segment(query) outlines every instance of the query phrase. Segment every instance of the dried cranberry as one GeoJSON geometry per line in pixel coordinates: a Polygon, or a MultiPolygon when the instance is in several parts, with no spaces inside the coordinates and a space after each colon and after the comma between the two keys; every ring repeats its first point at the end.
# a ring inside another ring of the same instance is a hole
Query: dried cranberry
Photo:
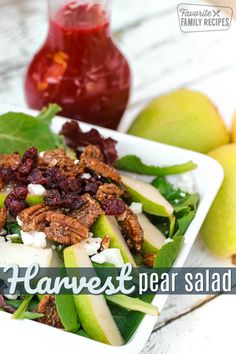
{"type": "Polygon", "coordinates": [[[94,195],[95,195],[97,191],[99,186],[98,185],[97,183],[92,183],[87,180],[85,180],[85,183],[82,190],[83,190],[83,193],[88,193],[94,195]]]}
{"type": "Polygon", "coordinates": [[[81,207],[84,203],[82,199],[78,194],[72,192],[64,195],[61,202],[61,207],[71,209],[73,210],[81,208],[81,207]]]}
{"type": "Polygon", "coordinates": [[[18,169],[18,174],[23,175],[27,175],[32,171],[33,167],[33,165],[34,165],[32,160],[30,159],[26,159],[21,165],[18,169]]]}
{"type": "Polygon", "coordinates": [[[122,199],[113,198],[115,199],[109,199],[105,201],[101,204],[102,209],[104,210],[106,215],[119,215],[125,212],[126,206],[122,199]]]}
{"type": "Polygon", "coordinates": [[[62,182],[66,179],[66,177],[58,168],[54,167],[55,168],[50,168],[46,170],[45,176],[47,180],[47,184],[48,188],[58,188],[62,182]]]}
{"type": "Polygon", "coordinates": [[[34,147],[30,147],[30,148],[26,150],[22,158],[22,160],[23,164],[26,160],[31,160],[34,166],[37,162],[38,156],[38,152],[36,148],[34,147]]]}
{"type": "Polygon", "coordinates": [[[27,196],[28,192],[27,187],[15,187],[8,195],[6,198],[4,203],[6,207],[9,211],[11,215],[15,217],[26,207],[26,203],[25,200],[27,196]]]}
{"type": "Polygon", "coordinates": [[[0,179],[4,181],[8,182],[12,180],[14,176],[14,172],[11,168],[7,168],[4,167],[0,168],[0,179]]]}
{"type": "Polygon", "coordinates": [[[28,177],[27,176],[27,181],[28,183],[39,184],[43,185],[47,184],[47,180],[43,175],[42,171],[38,170],[40,169],[35,168],[35,170],[34,168],[28,177]]]}
{"type": "Polygon", "coordinates": [[[78,194],[81,190],[81,185],[78,179],[74,177],[70,177],[66,178],[66,176],[59,184],[60,189],[65,192],[78,192],[78,194]]]}
{"type": "Polygon", "coordinates": [[[60,206],[61,200],[61,196],[60,192],[56,189],[52,189],[52,190],[47,191],[47,193],[45,197],[45,201],[44,199],[46,205],[51,206],[60,206]]]}

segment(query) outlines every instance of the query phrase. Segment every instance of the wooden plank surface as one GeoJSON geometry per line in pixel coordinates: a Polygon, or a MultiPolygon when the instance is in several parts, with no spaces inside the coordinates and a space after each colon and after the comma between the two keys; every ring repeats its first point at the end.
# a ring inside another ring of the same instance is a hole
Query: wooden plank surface
{"type": "MultiPolygon", "coordinates": [[[[112,28],[116,39],[129,60],[133,71],[133,91],[129,109],[119,129],[125,131],[136,114],[144,104],[154,97],[164,92],[180,87],[190,87],[205,92],[214,100],[229,126],[232,115],[236,107],[235,93],[236,89],[236,52],[235,48],[236,28],[234,22],[229,31],[220,32],[198,33],[183,34],[180,30],[176,10],[179,2],[175,0],[158,1],[154,0],[113,0],[112,28]]],[[[190,351],[196,353],[211,347],[218,354],[219,338],[226,342],[230,343],[231,328],[228,324],[232,319],[231,307],[235,309],[235,297],[223,296],[212,298],[204,296],[170,296],[163,312],[157,322],[155,330],[143,352],[147,354],[162,353],[184,354],[190,351]],[[221,330],[217,327],[217,323],[223,323],[227,330],[221,330]]],[[[19,106],[25,106],[23,91],[23,79],[27,64],[32,56],[42,43],[47,31],[47,12],[46,1],[26,0],[1,0],[0,23],[0,104],[19,106]]],[[[200,239],[195,242],[185,266],[229,266],[230,262],[215,259],[205,251],[200,239]]],[[[199,0],[190,3],[204,3],[199,0]]]]}

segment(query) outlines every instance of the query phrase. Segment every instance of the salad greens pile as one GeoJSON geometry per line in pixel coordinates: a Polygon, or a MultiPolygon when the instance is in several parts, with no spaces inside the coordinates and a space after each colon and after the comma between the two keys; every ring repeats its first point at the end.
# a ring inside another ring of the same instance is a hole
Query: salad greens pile
{"type": "MultiPolygon", "coordinates": [[[[147,218],[161,231],[170,242],[166,242],[155,254],[154,263],[153,267],[158,271],[162,268],[168,269],[172,266],[180,251],[184,241],[184,235],[196,213],[199,200],[199,195],[196,193],[189,193],[173,186],[165,176],[178,174],[190,171],[198,167],[191,161],[179,165],[164,167],[149,165],[144,164],[139,157],[132,155],[128,155],[117,160],[115,167],[121,170],[148,176],[153,176],[152,186],[156,188],[165,199],[170,203],[174,210],[173,214],[169,217],[164,217],[144,213],[147,218]]],[[[50,150],[65,145],[61,136],[52,133],[50,129],[51,120],[60,110],[59,106],[52,104],[41,112],[36,118],[26,114],[10,112],[0,116],[0,153],[10,153],[17,151],[22,154],[28,148],[33,144],[39,151],[50,150]]],[[[155,313],[156,308],[150,304],[154,295],[145,295],[138,298],[134,298],[123,295],[116,295],[114,296],[106,296],[107,302],[113,317],[124,340],[128,341],[135,331],[140,323],[145,313],[155,313]]],[[[82,327],[78,315],[73,295],[61,295],[55,295],[55,305],[64,330],[88,337],[88,335],[82,327]]],[[[5,299],[4,307],[0,302],[0,309],[3,310],[8,306],[15,310],[12,318],[23,319],[38,319],[44,315],[37,313],[37,307],[41,297],[34,297],[27,295],[20,299],[14,300],[5,299]]],[[[7,235],[12,235],[11,243],[22,243],[20,236],[20,226],[14,221],[8,221],[5,226],[7,235]]],[[[99,264],[93,263],[94,268],[111,267],[111,264],[99,264]]]]}

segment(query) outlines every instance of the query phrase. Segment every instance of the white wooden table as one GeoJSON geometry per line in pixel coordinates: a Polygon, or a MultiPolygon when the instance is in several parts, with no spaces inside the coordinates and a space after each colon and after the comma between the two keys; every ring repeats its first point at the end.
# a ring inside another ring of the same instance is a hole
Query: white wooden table
{"type": "MultiPolygon", "coordinates": [[[[200,90],[207,94],[214,100],[229,126],[233,113],[236,108],[236,26],[232,25],[230,31],[218,32],[184,34],[180,32],[176,10],[179,0],[113,0],[113,33],[130,62],[133,70],[133,92],[129,110],[122,123],[120,129],[124,132],[138,110],[152,98],[166,91],[180,87],[188,87],[200,90]]],[[[151,354],[157,353],[170,354],[205,353],[209,352],[220,353],[229,351],[235,353],[234,334],[236,307],[236,297],[223,295],[217,297],[191,296],[170,296],[165,308],[158,321],[155,329],[143,352],[151,354]]],[[[22,87],[26,65],[45,37],[47,28],[46,15],[46,0],[1,0],[0,23],[0,104],[19,106],[25,106],[22,87]]],[[[230,266],[230,262],[218,260],[208,254],[198,238],[186,262],[186,266],[230,266]]],[[[219,3],[223,5],[228,2],[223,0],[219,3]]],[[[190,3],[203,3],[199,0],[190,3]]]]}

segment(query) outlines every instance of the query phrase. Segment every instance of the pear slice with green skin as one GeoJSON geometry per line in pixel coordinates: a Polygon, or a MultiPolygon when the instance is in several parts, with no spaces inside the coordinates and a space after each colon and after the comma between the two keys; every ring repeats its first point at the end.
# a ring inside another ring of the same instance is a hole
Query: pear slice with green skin
{"type": "Polygon", "coordinates": [[[92,231],[95,237],[98,237],[103,238],[108,235],[109,236],[111,241],[110,243],[110,247],[112,248],[116,248],[120,249],[123,259],[125,263],[131,263],[136,268],[136,264],[132,255],[130,251],[120,230],[119,225],[114,216],[111,216],[101,215],[92,227],[92,231]]]}
{"type": "Polygon", "coordinates": [[[168,217],[172,215],[174,210],[170,203],[161,195],[157,188],[156,188],[150,184],[126,176],[122,176],[122,181],[130,195],[133,201],[137,202],[142,203],[143,210],[148,213],[159,216],[168,217]]]}
{"type": "MultiPolygon", "coordinates": [[[[83,328],[90,338],[110,345],[119,346],[124,344],[124,342],[103,295],[78,294],[80,295],[74,295],[74,299],[78,315],[83,328]]],[[[64,260],[66,268],[93,268],[93,266],[88,255],[83,245],[81,244],[77,244],[64,249],[64,260]]],[[[94,277],[96,273],[94,269],[94,277]]]]}
{"type": "Polygon", "coordinates": [[[105,296],[106,300],[110,302],[124,308],[128,310],[136,311],[157,316],[160,314],[156,306],[153,305],[141,300],[138,298],[134,298],[121,294],[115,294],[117,295],[113,295],[105,296]]]}
{"type": "Polygon", "coordinates": [[[144,232],[144,241],[142,247],[142,253],[155,253],[165,244],[166,238],[160,230],[151,223],[147,217],[143,214],[138,214],[140,215],[137,215],[138,220],[144,232]]]}
{"type": "Polygon", "coordinates": [[[27,267],[33,263],[38,263],[42,267],[46,268],[51,266],[52,258],[52,249],[42,249],[22,244],[16,244],[5,242],[0,242],[0,267],[4,267],[11,264],[17,264],[21,267],[27,267]]]}
{"type": "MultiPolygon", "coordinates": [[[[30,206],[31,206],[44,203],[44,196],[41,196],[29,194],[28,195],[26,199],[26,203],[30,206]]],[[[0,194],[0,208],[4,207],[4,203],[7,196],[6,194],[0,194]]]]}

